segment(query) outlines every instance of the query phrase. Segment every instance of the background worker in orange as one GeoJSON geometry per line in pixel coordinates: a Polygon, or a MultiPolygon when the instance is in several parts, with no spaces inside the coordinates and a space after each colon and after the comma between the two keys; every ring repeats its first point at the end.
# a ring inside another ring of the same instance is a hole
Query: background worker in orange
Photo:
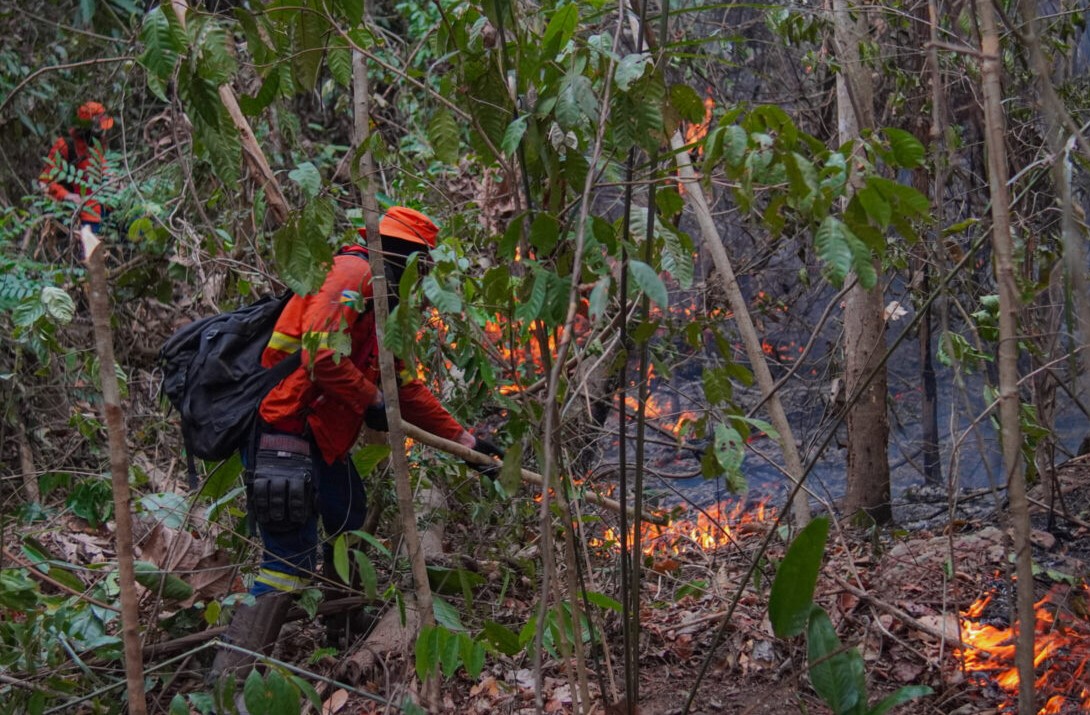
{"type": "MultiPolygon", "coordinates": [[[[243,457],[251,475],[247,506],[259,525],[264,551],[261,568],[250,591],[256,602],[238,607],[223,640],[250,651],[260,651],[275,641],[290,604],[290,592],[305,588],[317,566],[318,516],[329,539],[324,546],[323,574],[332,582],[339,581],[332,566],[332,537],[362,527],[367,508],[363,484],[348,456],[363,424],[380,431],[388,429],[380,380],[370,257],[365,246],[353,245],[339,251],[318,293],[294,297],[286,304],[263,354],[262,363],[268,368],[301,349],[301,366],[270,391],[259,407],[259,428],[252,453],[243,457]]],[[[430,219],[414,209],[392,206],[379,222],[391,308],[397,301],[398,286],[409,256],[418,252],[424,269],[429,250],[435,247],[438,229],[430,219]]],[[[399,399],[403,418],[425,430],[490,455],[503,457],[503,450],[471,434],[452,417],[423,382],[399,365],[399,399]]],[[[243,677],[254,659],[236,650],[220,649],[209,675],[212,681],[230,670],[243,677]]],[[[334,643],[342,637],[330,631],[334,643]]]]}
{"type": "Polygon", "coordinates": [[[89,100],[78,107],[68,137],[58,137],[50,150],[39,180],[45,191],[58,202],[65,202],[79,208],[79,220],[81,225],[88,225],[96,234],[101,231],[104,210],[99,200],[91,197],[107,178],[108,168],[104,145],[105,132],[113,127],[115,121],[107,114],[103,104],[89,100]]]}

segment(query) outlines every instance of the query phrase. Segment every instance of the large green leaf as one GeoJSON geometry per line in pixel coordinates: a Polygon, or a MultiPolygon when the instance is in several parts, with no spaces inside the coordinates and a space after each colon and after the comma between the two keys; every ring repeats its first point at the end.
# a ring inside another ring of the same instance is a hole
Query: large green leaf
{"type": "Polygon", "coordinates": [[[321,234],[307,226],[305,230],[300,230],[300,221],[298,215],[283,225],[273,236],[273,250],[282,280],[297,294],[307,295],[317,291],[324,279],[332,254],[329,244],[321,234]]]}
{"type": "Polygon", "coordinates": [[[585,117],[592,122],[596,122],[598,114],[597,107],[597,101],[591,81],[585,75],[570,73],[565,77],[558,96],[555,108],[555,115],[561,127],[566,130],[578,127],[585,117]]]}
{"type": "Polygon", "coordinates": [[[336,82],[343,87],[350,88],[352,84],[352,55],[343,37],[336,35],[331,42],[328,51],[327,63],[331,74],[336,82]]]}
{"type": "Polygon", "coordinates": [[[575,30],[578,22],[578,6],[574,2],[563,6],[556,11],[550,19],[543,37],[542,48],[543,54],[547,57],[555,56],[567,44],[575,30]]]}
{"type": "Polygon", "coordinates": [[[748,486],[740,470],[744,457],[744,441],[738,431],[733,427],[720,423],[715,425],[714,440],[714,452],[722,474],[726,477],[728,486],[732,493],[743,493],[748,486]]]}
{"type": "Polygon", "coordinates": [[[458,125],[450,111],[443,107],[433,112],[428,124],[428,138],[437,159],[449,165],[457,165],[460,153],[459,129],[458,125]]]}
{"type": "Polygon", "coordinates": [[[315,198],[318,194],[321,188],[321,176],[317,168],[313,163],[308,161],[300,164],[288,174],[289,178],[297,183],[303,191],[304,195],[309,199],[315,198]]]}
{"type": "Polygon", "coordinates": [[[922,143],[909,132],[895,128],[887,127],[881,130],[889,141],[894,159],[902,168],[917,168],[922,162],[925,155],[925,149],[922,143]]]}
{"type": "Polygon", "coordinates": [[[40,298],[45,313],[61,323],[68,323],[73,319],[75,311],[75,304],[70,295],[64,289],[54,286],[43,286],[40,298]]]}
{"type": "Polygon", "coordinates": [[[808,661],[810,668],[810,678],[814,688],[836,715],[864,715],[866,708],[866,691],[863,659],[855,648],[844,650],[826,611],[814,605],[810,615],[807,633],[808,661]]]}
{"type": "Polygon", "coordinates": [[[276,670],[270,670],[264,679],[256,669],[248,675],[243,688],[243,699],[247,710],[252,713],[261,713],[265,715],[299,715],[299,691],[276,670]]]}
{"type": "Polygon", "coordinates": [[[148,86],[162,101],[167,101],[166,84],[173,73],[179,54],[185,46],[184,37],[181,37],[164,12],[162,6],[157,6],[144,16],[140,36],[144,49],[139,58],[139,63],[148,70],[148,86]]]}
{"type": "Polygon", "coordinates": [[[527,129],[527,116],[521,116],[512,121],[506,128],[500,148],[503,153],[508,156],[513,156],[517,150],[527,129]]]}
{"type": "Polygon", "coordinates": [[[213,85],[217,87],[229,81],[237,68],[237,63],[229,45],[228,33],[222,24],[210,18],[201,28],[195,40],[198,48],[197,59],[197,73],[213,85]]]}
{"type": "Polygon", "coordinates": [[[548,284],[548,279],[543,269],[535,268],[534,279],[529,295],[519,303],[515,310],[515,317],[519,320],[527,323],[540,317],[545,304],[548,284]]]}
{"type": "Polygon", "coordinates": [[[630,260],[630,272],[637,287],[655,303],[665,310],[668,306],[668,294],[665,286],[658,274],[652,267],[642,261],[630,260]]]}
{"type": "Polygon", "coordinates": [[[422,282],[423,291],[428,299],[441,313],[450,314],[459,314],[462,309],[462,299],[458,294],[445,288],[434,275],[427,275],[422,282]]]}
{"type": "Polygon", "coordinates": [[[829,520],[824,516],[813,520],[795,537],[777,571],[771,590],[769,605],[769,617],[776,635],[782,638],[792,637],[802,632],[810,616],[813,595],[822,560],[829,527],[829,520]]]}
{"type": "Polygon", "coordinates": [[[297,85],[302,91],[309,91],[315,88],[325,46],[325,35],[329,28],[320,0],[307,0],[306,7],[297,11],[296,42],[293,58],[294,77],[297,85]]]}
{"type": "Polygon", "coordinates": [[[848,232],[847,227],[838,219],[833,216],[827,216],[821,224],[815,234],[815,247],[820,258],[825,262],[830,278],[835,285],[840,286],[852,268],[853,260],[852,251],[847,238],[848,232]]]}

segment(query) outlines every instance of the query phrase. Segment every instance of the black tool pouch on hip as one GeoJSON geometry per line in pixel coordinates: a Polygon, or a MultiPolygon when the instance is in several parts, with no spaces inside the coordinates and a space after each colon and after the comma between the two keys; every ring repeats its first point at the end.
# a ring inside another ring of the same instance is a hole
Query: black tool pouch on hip
{"type": "Polygon", "coordinates": [[[251,484],[249,488],[250,508],[257,523],[268,532],[280,532],[293,530],[302,526],[314,515],[316,498],[310,446],[307,440],[290,435],[266,434],[260,436],[255,458],[251,484]]]}

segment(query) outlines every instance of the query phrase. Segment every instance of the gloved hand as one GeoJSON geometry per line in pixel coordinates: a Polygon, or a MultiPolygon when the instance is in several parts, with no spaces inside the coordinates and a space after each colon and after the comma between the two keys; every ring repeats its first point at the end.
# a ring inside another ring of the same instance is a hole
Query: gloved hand
{"type": "Polygon", "coordinates": [[[371,429],[378,431],[385,432],[389,431],[389,426],[386,413],[384,399],[368,406],[365,410],[364,417],[365,424],[371,429]]]}
{"type": "MultiPolygon", "coordinates": [[[[485,455],[497,457],[502,461],[505,455],[505,451],[491,441],[483,439],[479,437],[475,437],[475,441],[472,449],[485,455]]],[[[492,466],[478,464],[467,461],[466,465],[475,470],[482,475],[494,479],[498,476],[500,469],[499,464],[492,466]]]]}

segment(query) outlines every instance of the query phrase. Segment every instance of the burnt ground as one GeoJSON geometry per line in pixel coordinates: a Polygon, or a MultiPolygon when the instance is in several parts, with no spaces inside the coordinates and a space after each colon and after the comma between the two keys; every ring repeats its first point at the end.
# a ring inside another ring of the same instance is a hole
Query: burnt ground
{"type": "MultiPolygon", "coordinates": [[[[905,684],[929,685],[935,694],[902,706],[895,713],[1013,713],[1010,696],[995,684],[995,674],[1014,665],[998,655],[981,655],[993,670],[981,676],[967,673],[954,650],[959,634],[958,613],[990,593],[990,601],[976,622],[1000,629],[1008,626],[1014,601],[1005,577],[1010,540],[994,509],[961,509],[981,515],[968,519],[957,515],[949,529],[937,526],[907,531],[833,528],[816,598],[827,610],[843,641],[862,649],[871,704],[905,684]]],[[[709,653],[711,661],[690,713],[702,714],[830,713],[811,688],[805,672],[805,645],[802,638],[786,642],[774,637],[766,615],[769,568],[758,569],[758,578],[742,581],[768,525],[754,524],[735,530],[735,544],[709,553],[691,546],[670,557],[656,556],[644,582],[640,666],[640,715],[679,714],[709,653]],[[740,589],[739,603],[716,648],[711,650],[728,604],[740,589]]],[[[1062,504],[1051,518],[1042,506],[1033,506],[1034,563],[1041,568],[1034,587],[1040,597],[1052,594],[1056,626],[1043,626],[1040,640],[1057,633],[1080,641],[1041,663],[1038,675],[1051,668],[1056,687],[1047,686],[1037,703],[1056,694],[1053,713],[1086,713],[1076,693],[1056,695],[1064,688],[1079,687],[1071,678],[1079,659],[1090,657],[1090,593],[1085,588],[1090,569],[1090,460],[1070,461],[1056,472],[1062,504]]],[[[448,684],[445,710],[452,712],[535,713],[528,661],[497,662],[491,658],[485,674],[477,682],[462,681],[448,684]]],[[[545,712],[570,712],[570,689],[557,663],[547,660],[545,712]]],[[[619,619],[610,617],[604,628],[620,685],[621,639],[619,619]]],[[[784,547],[774,538],[767,559],[781,559],[784,547]]],[[[968,501],[995,505],[995,497],[969,494],[968,501]]],[[[1047,504],[1048,493],[1038,485],[1030,498],[1047,504]]],[[[1083,686],[1090,680],[1086,664],[1082,665],[1083,686]]],[[[601,706],[595,712],[618,712],[601,706]]]]}
{"type": "MultiPolygon", "coordinates": [[[[981,658],[991,670],[982,677],[968,673],[954,651],[959,637],[959,613],[986,595],[992,597],[975,622],[998,630],[1008,627],[1013,601],[1007,582],[1009,542],[991,494],[971,493],[952,512],[921,491],[919,509],[906,505],[901,513],[914,529],[853,529],[840,524],[832,529],[816,594],[844,642],[863,652],[870,703],[906,684],[930,685],[934,694],[893,711],[925,715],[1015,712],[994,676],[1012,666],[993,645],[981,658]]],[[[680,714],[706,659],[710,661],[690,712],[699,715],[829,713],[808,682],[804,639],[776,639],[767,618],[768,587],[785,546],[775,536],[751,579],[745,576],[772,524],[751,521],[734,527],[730,545],[704,551],[685,537],[676,542],[678,552],[649,557],[643,582],[640,645],[640,715],[680,714]],[[723,629],[723,614],[737,596],[737,608],[723,629]]],[[[1048,594],[1054,603],[1043,607],[1056,624],[1040,626],[1042,636],[1070,639],[1040,665],[1057,687],[1080,687],[1072,679],[1090,680],[1085,661],[1090,651],[1090,486],[1090,460],[1078,458],[1059,468],[1055,516],[1039,505],[1033,507],[1035,587],[1040,598],[1048,594]]],[[[443,682],[441,701],[429,711],[452,713],[535,713],[533,660],[524,652],[512,657],[490,652],[480,677],[469,679],[463,670],[443,682]]],[[[458,593],[445,596],[479,623],[488,618],[517,630],[533,617],[540,576],[524,569],[535,560],[532,545],[502,564],[482,562],[471,566],[487,577],[467,608],[458,593]]],[[[207,575],[195,587],[194,600],[224,590],[224,555],[211,544],[194,540],[189,531],[159,527],[142,536],[142,556],[177,572],[207,575]]],[[[622,632],[619,615],[606,609],[596,625],[600,645],[591,649],[591,687],[596,715],[617,713],[615,689],[623,692],[622,632]]],[[[323,643],[319,623],[303,621],[286,628],[274,656],[313,673],[343,680],[345,656],[314,658],[323,643]]],[[[50,547],[72,563],[110,560],[110,535],[101,529],[77,529],[75,519],[67,528],[49,531],[50,547]]],[[[393,655],[353,686],[399,703],[415,686],[406,657],[393,655]]],[[[544,654],[543,711],[551,713],[571,713],[572,690],[559,657],[544,654]]],[[[395,712],[347,689],[319,682],[317,689],[329,715],[395,712]]],[[[184,669],[150,694],[163,713],[173,693],[200,690],[207,649],[187,659],[184,669]]],[[[595,581],[589,588],[617,598],[616,552],[604,546],[591,556],[595,581]]],[[[171,611],[147,597],[142,621],[164,625],[186,611],[171,611]]],[[[1066,700],[1053,689],[1057,714],[1085,712],[1074,693],[1066,700]]],[[[1037,486],[1030,496],[1042,505],[1050,502],[1047,491],[1037,486]]],[[[149,667],[166,658],[164,654],[145,658],[149,667]]],[[[447,540],[457,543],[459,535],[453,524],[447,540]]]]}

